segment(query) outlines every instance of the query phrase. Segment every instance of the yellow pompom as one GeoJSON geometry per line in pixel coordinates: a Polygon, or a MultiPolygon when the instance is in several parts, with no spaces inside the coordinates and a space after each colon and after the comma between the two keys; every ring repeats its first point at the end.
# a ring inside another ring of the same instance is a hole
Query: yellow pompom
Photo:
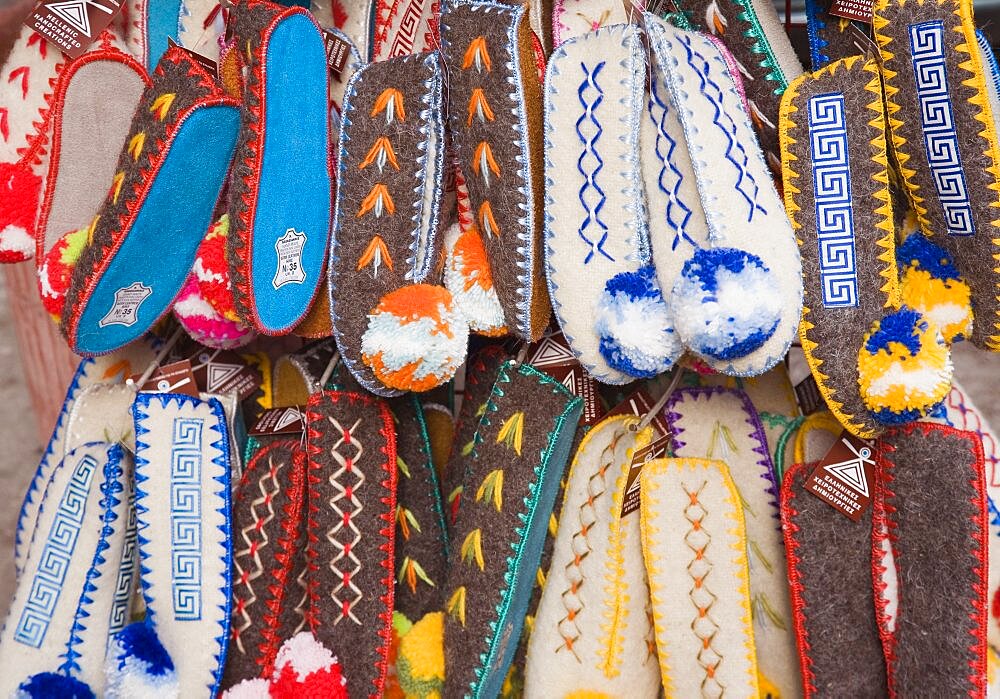
{"type": "Polygon", "coordinates": [[[901,292],[903,304],[921,313],[925,318],[938,327],[945,341],[951,343],[968,337],[972,333],[973,317],[970,289],[948,253],[921,233],[912,233],[897,250],[897,260],[901,275],[901,292]]]}
{"type": "Polygon", "coordinates": [[[397,670],[400,686],[409,699],[439,699],[443,688],[445,669],[443,642],[444,617],[442,612],[433,612],[427,614],[414,624],[400,640],[397,658],[397,670]]]}

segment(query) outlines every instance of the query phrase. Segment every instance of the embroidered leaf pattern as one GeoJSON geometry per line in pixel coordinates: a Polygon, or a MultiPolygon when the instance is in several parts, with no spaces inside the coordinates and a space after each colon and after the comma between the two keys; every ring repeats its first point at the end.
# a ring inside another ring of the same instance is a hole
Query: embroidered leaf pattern
{"type": "Polygon", "coordinates": [[[714,0],[708,6],[705,11],[705,26],[709,27],[712,33],[720,37],[726,34],[728,22],[720,10],[716,2],[714,0]]]}
{"type": "Polygon", "coordinates": [[[482,572],[485,568],[484,560],[482,550],[482,540],[481,529],[478,528],[471,531],[466,537],[461,547],[460,554],[463,562],[469,564],[474,560],[482,572]]]}
{"type": "Polygon", "coordinates": [[[385,111],[387,124],[390,124],[397,119],[401,122],[406,121],[406,114],[403,101],[403,95],[398,89],[392,88],[385,88],[376,100],[374,107],[370,114],[373,117],[377,116],[380,112],[385,111]]]}
{"type": "Polygon", "coordinates": [[[481,73],[485,67],[487,72],[491,72],[492,68],[492,63],[485,37],[481,35],[472,40],[464,55],[462,67],[464,71],[475,65],[477,72],[481,73]]]}
{"type": "Polygon", "coordinates": [[[467,456],[472,453],[475,447],[475,440],[471,440],[463,446],[461,452],[462,456],[467,456]]]}
{"type": "Polygon", "coordinates": [[[477,175],[482,177],[487,187],[490,183],[489,174],[490,172],[499,177],[500,173],[499,167],[494,157],[489,143],[485,141],[481,141],[475,149],[473,160],[473,168],[477,175]]]}
{"type": "Polygon", "coordinates": [[[125,171],[119,171],[114,177],[110,193],[112,198],[113,203],[117,203],[121,190],[125,175],[125,171]]]}
{"type": "Polygon", "coordinates": [[[478,119],[480,123],[484,124],[488,121],[494,121],[495,115],[481,87],[475,87],[471,95],[468,107],[467,126],[471,126],[474,118],[478,119]]]}
{"type": "Polygon", "coordinates": [[[421,533],[419,522],[410,510],[401,505],[397,505],[396,519],[402,534],[405,540],[409,540],[411,533],[411,526],[417,533],[421,533]]]}
{"type": "Polygon", "coordinates": [[[134,161],[138,161],[144,146],[146,136],[144,132],[138,132],[130,141],[128,145],[127,151],[134,161]]]}
{"type": "Polygon", "coordinates": [[[453,592],[448,601],[447,606],[447,610],[450,615],[461,623],[464,628],[465,624],[466,590],[464,586],[460,586],[453,592]]]}
{"type": "Polygon", "coordinates": [[[163,121],[170,109],[176,97],[176,93],[166,93],[157,97],[153,102],[150,108],[150,112],[152,112],[159,121],[163,121]]]}
{"type": "Polygon", "coordinates": [[[500,231],[493,214],[491,205],[489,201],[485,201],[479,206],[478,215],[482,229],[494,237],[499,237],[500,231]]]}
{"type": "Polygon", "coordinates": [[[379,235],[375,235],[372,239],[359,259],[356,270],[360,271],[371,264],[373,277],[377,277],[379,267],[384,264],[391,270],[394,270],[393,263],[385,242],[379,235]]]}
{"type": "Polygon", "coordinates": [[[502,425],[497,436],[497,443],[503,443],[506,447],[514,450],[519,457],[521,454],[523,437],[524,413],[519,410],[505,420],[502,425]]]}
{"type": "Polygon", "coordinates": [[[488,501],[492,501],[498,513],[502,510],[502,494],[504,478],[504,473],[502,469],[495,469],[486,475],[479,487],[476,494],[476,501],[480,503],[484,498],[488,501]]]}
{"type": "Polygon", "coordinates": [[[418,580],[422,581],[432,587],[436,586],[417,561],[409,557],[405,557],[402,563],[396,580],[401,583],[405,580],[412,593],[416,593],[416,586],[418,580]]]}
{"type": "Polygon", "coordinates": [[[376,183],[362,202],[356,217],[359,218],[374,210],[377,219],[385,212],[392,216],[395,212],[395,206],[390,194],[385,184],[381,183],[376,183]]]}
{"type": "Polygon", "coordinates": [[[390,141],[385,136],[381,136],[375,142],[363,161],[359,164],[359,169],[362,170],[375,163],[378,167],[381,173],[387,163],[398,171],[399,167],[396,155],[390,141]]]}
{"type": "Polygon", "coordinates": [[[409,479],[411,478],[411,474],[407,464],[400,456],[397,456],[397,468],[405,477],[409,479]]]}

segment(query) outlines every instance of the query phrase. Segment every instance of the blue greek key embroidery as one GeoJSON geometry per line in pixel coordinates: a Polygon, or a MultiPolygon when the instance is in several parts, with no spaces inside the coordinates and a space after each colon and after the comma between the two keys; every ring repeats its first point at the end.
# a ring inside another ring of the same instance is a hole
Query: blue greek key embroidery
{"type": "Polygon", "coordinates": [[[202,514],[201,507],[202,434],[203,420],[199,418],[176,418],[174,422],[170,480],[171,496],[171,573],[174,619],[184,621],[199,620],[201,616],[201,585],[202,579],[201,542],[202,514]]]}
{"type": "Polygon", "coordinates": [[[133,580],[139,555],[137,545],[137,524],[136,511],[134,506],[135,494],[130,495],[131,504],[128,510],[124,544],[120,565],[114,591],[114,597],[109,619],[109,633],[113,635],[121,630],[128,624],[133,580]]]}
{"type": "Polygon", "coordinates": [[[578,170],[585,180],[579,191],[579,199],[586,215],[578,230],[578,235],[588,246],[589,250],[584,260],[585,265],[598,253],[610,260],[615,260],[602,248],[608,237],[608,227],[599,216],[606,202],[606,194],[597,182],[597,177],[605,165],[596,147],[604,129],[595,115],[604,98],[604,93],[596,79],[606,63],[602,60],[591,72],[585,64],[581,62],[584,78],[578,89],[578,98],[583,111],[575,126],[576,132],[583,146],[583,150],[577,162],[578,170]],[[597,238],[588,237],[588,230],[595,226],[598,230],[593,233],[597,238]],[[592,207],[590,201],[596,195],[596,200],[592,207]]]}
{"type": "Polygon", "coordinates": [[[939,20],[908,25],[912,65],[919,104],[926,156],[942,208],[948,235],[974,235],[975,229],[972,210],[962,164],[958,137],[955,126],[944,51],[944,22],[939,20]]]}
{"type": "Polygon", "coordinates": [[[831,308],[854,307],[858,305],[858,287],[856,265],[852,194],[844,97],[840,92],[811,97],[808,102],[808,119],[812,160],[813,182],[823,306],[831,308]]]}

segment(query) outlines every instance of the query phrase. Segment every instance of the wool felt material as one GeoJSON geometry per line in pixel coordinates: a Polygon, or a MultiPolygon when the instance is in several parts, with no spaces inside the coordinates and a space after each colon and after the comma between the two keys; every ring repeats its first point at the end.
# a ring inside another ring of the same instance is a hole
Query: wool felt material
{"type": "Polygon", "coordinates": [[[647,214],[639,152],[640,122],[644,115],[643,77],[647,72],[639,27],[629,24],[610,25],[563,42],[549,59],[545,83],[545,253],[547,280],[554,313],[574,354],[591,376],[604,383],[620,384],[667,371],[683,352],[654,274],[651,294],[634,282],[644,269],[652,273],[647,214]],[[562,142],[564,135],[576,132],[578,139],[562,142]]]}
{"type": "Polygon", "coordinates": [[[551,308],[543,277],[543,188],[542,97],[526,8],[491,2],[460,2],[446,7],[441,20],[441,41],[449,79],[450,126],[456,158],[469,194],[469,203],[486,249],[496,290],[510,331],[519,338],[530,341],[538,340],[548,323],[551,308]]]}
{"type": "Polygon", "coordinates": [[[432,458],[424,412],[415,394],[394,399],[389,406],[394,418],[396,438],[397,487],[395,568],[396,584],[394,611],[404,614],[408,619],[419,620],[428,612],[441,610],[441,596],[447,570],[448,536],[438,478],[432,458]]]}
{"type": "Polygon", "coordinates": [[[639,696],[653,696],[659,691],[660,681],[651,623],[646,613],[649,603],[641,554],[638,513],[620,516],[633,454],[651,442],[652,428],[638,429],[638,417],[617,415],[604,420],[589,431],[580,444],[570,468],[550,564],[528,644],[524,683],[525,697],[567,696],[585,690],[621,697],[633,691],[639,696]]]}
{"type": "Polygon", "coordinates": [[[656,459],[645,464],[641,476],[640,511],[642,550],[649,582],[653,622],[663,688],[668,696],[719,696],[731,693],[737,696],[759,696],[758,673],[748,579],[747,544],[739,491],[724,463],[711,459],[656,459]]]}
{"type": "Polygon", "coordinates": [[[829,9],[832,4],[831,0],[808,0],[805,4],[811,68],[815,71],[827,66],[830,62],[865,53],[865,47],[856,43],[856,35],[851,31],[852,20],[829,14],[829,9]]]}
{"type": "Polygon", "coordinates": [[[300,322],[312,304],[322,281],[333,212],[327,65],[322,34],[314,19],[301,7],[288,8],[262,0],[240,2],[233,10],[232,33],[247,75],[242,90],[242,124],[230,186],[229,209],[231,224],[228,254],[237,310],[242,318],[262,334],[285,334],[300,322]]]}
{"type": "Polygon", "coordinates": [[[121,443],[126,449],[133,449],[135,441],[133,419],[131,409],[136,396],[136,388],[123,384],[111,384],[101,383],[83,389],[74,404],[66,420],[64,450],[66,454],[84,444],[95,441],[105,441],[111,443],[121,443]]]}
{"type": "Polygon", "coordinates": [[[177,675],[172,661],[151,627],[143,621],[132,623],[111,639],[105,660],[106,683],[104,696],[108,699],[138,699],[155,695],[167,699],[177,699],[179,692],[177,675]]]}
{"type": "Polygon", "coordinates": [[[715,370],[738,376],[757,375],[773,367],[789,348],[800,317],[802,292],[799,255],[793,234],[759,148],[724,57],[710,39],[674,28],[649,14],[645,17],[650,44],[656,57],[656,74],[663,81],[682,124],[709,231],[709,249],[699,249],[685,264],[668,301],[675,315],[675,326],[685,344],[715,370]],[[760,235],[762,225],[770,232],[767,237],[760,235]]]}
{"type": "Polygon", "coordinates": [[[310,395],[328,388],[346,389],[353,392],[361,388],[352,383],[345,387],[347,380],[339,365],[335,368],[327,385],[321,385],[322,376],[330,362],[335,360],[337,349],[333,338],[327,338],[310,344],[295,352],[281,356],[275,361],[273,386],[274,402],[278,406],[295,405],[303,405],[307,403],[310,395]]]}
{"type": "Polygon", "coordinates": [[[793,463],[810,463],[818,461],[827,454],[832,446],[842,437],[843,427],[834,415],[828,411],[822,410],[811,414],[802,421],[800,428],[796,431],[794,441],[794,458],[793,463]]]}
{"type": "Polygon", "coordinates": [[[37,261],[38,289],[42,305],[57,325],[61,322],[66,296],[75,266],[87,243],[89,228],[89,227],[68,233],[59,238],[42,259],[37,261]]]}
{"type": "Polygon", "coordinates": [[[305,496],[305,451],[295,439],[278,439],[264,446],[251,459],[234,494],[232,509],[233,551],[232,616],[230,638],[222,684],[227,688],[245,679],[270,676],[285,631],[280,625],[281,613],[289,586],[295,547],[302,524],[302,513],[305,496]]]}
{"type": "Polygon", "coordinates": [[[232,556],[231,509],[231,452],[225,413],[218,399],[205,401],[181,394],[138,393],[134,407],[136,442],[136,509],[138,518],[142,589],[148,620],[176,666],[181,697],[219,692],[228,641],[231,610],[232,556]]]}
{"type": "Polygon", "coordinates": [[[444,237],[446,256],[443,281],[445,286],[451,293],[456,307],[468,323],[471,332],[492,337],[505,335],[507,331],[503,310],[496,292],[485,246],[480,233],[473,222],[465,230],[456,222],[446,230],[444,237]]]}
{"type": "Polygon", "coordinates": [[[176,46],[166,52],[139,104],[108,193],[91,228],[88,244],[74,270],[61,327],[73,351],[83,354],[105,354],[142,336],[167,310],[188,277],[198,245],[208,228],[235,146],[239,115],[236,101],[224,95],[212,76],[184,50],[176,46]]]}
{"type": "MultiPolygon", "coordinates": [[[[975,433],[961,431],[945,425],[914,423],[887,432],[875,449],[883,476],[874,499],[875,532],[886,529],[899,582],[899,604],[891,631],[884,626],[884,604],[879,606],[883,645],[888,667],[889,686],[893,695],[982,696],[985,692],[987,639],[987,517],[982,443],[975,433]],[[936,659],[931,666],[926,663],[928,656],[936,659]]],[[[873,547],[874,565],[885,564],[877,541],[873,547]]]]}
{"type": "Polygon", "coordinates": [[[923,231],[954,257],[958,269],[971,286],[975,321],[971,342],[986,349],[1000,348],[1000,303],[997,298],[998,273],[985,261],[998,251],[991,232],[996,222],[992,207],[973,204],[974,192],[988,192],[994,199],[1000,191],[1000,148],[988,101],[985,69],[976,42],[971,3],[964,0],[883,0],[874,6],[874,34],[879,47],[892,148],[910,201],[923,231]],[[949,105],[946,111],[931,108],[932,104],[949,105]],[[940,121],[946,113],[950,118],[940,121]]]}
{"type": "Polygon", "coordinates": [[[793,605],[795,631],[806,697],[829,696],[853,696],[888,697],[885,662],[875,617],[874,581],[871,556],[872,528],[872,509],[868,508],[856,524],[803,488],[817,463],[792,465],[782,484],[782,522],[788,558],[788,573],[793,605]]]}
{"type": "Polygon", "coordinates": [[[218,62],[220,48],[220,41],[225,35],[225,19],[219,5],[212,0],[180,0],[176,34],[177,41],[180,45],[213,61],[218,62]]]}
{"type": "Polygon", "coordinates": [[[179,32],[183,0],[130,0],[124,13],[129,24],[126,28],[126,38],[129,52],[152,72],[168,48],[168,39],[177,39],[179,32]]]}
{"type": "Polygon", "coordinates": [[[551,17],[553,48],[558,48],[566,41],[586,35],[603,27],[629,23],[629,15],[624,3],[614,3],[603,0],[552,0],[551,17]]]}
{"type": "Polygon", "coordinates": [[[404,390],[425,390],[449,380],[463,360],[468,329],[463,319],[457,315],[450,293],[433,285],[439,253],[440,202],[444,157],[441,62],[436,51],[367,65],[352,77],[345,97],[338,160],[339,180],[330,273],[331,312],[336,341],[345,365],[364,388],[382,395],[397,395],[404,390]]]}
{"type": "Polygon", "coordinates": [[[740,495],[747,543],[747,555],[751,573],[749,585],[760,674],[784,696],[796,695],[802,684],[795,653],[795,640],[791,630],[792,613],[788,594],[784,547],[779,526],[778,484],[761,420],[749,397],[741,391],[721,388],[685,388],[676,390],[668,400],[664,413],[672,438],[672,453],[677,457],[719,460],[725,464],[740,495]]]}
{"type": "MultiPolygon", "coordinates": [[[[442,477],[452,449],[455,432],[455,425],[453,411],[449,406],[424,398],[421,402],[428,435],[431,457],[436,472],[439,485],[442,481],[442,477]]],[[[444,502],[442,488],[442,508],[444,502]]]]}
{"type": "Polygon", "coordinates": [[[48,672],[74,678],[99,691],[103,684],[104,649],[108,641],[121,552],[125,538],[128,498],[124,493],[129,456],[121,446],[94,441],[68,454],[52,472],[39,510],[35,533],[29,545],[22,574],[0,640],[0,691],[9,696],[30,676],[48,672]]]}
{"type": "Polygon", "coordinates": [[[395,434],[389,409],[383,402],[364,394],[327,391],[311,395],[306,412],[307,430],[307,576],[309,596],[309,625],[318,640],[342,658],[351,696],[381,696],[387,671],[394,593],[394,557],[397,475],[395,434]]]}
{"type": "Polygon", "coordinates": [[[459,512],[449,556],[450,566],[445,587],[445,697],[494,697],[499,693],[517,646],[541,554],[547,527],[582,409],[582,400],[550,377],[527,365],[502,364],[475,435],[466,477],[468,493],[459,512]]]}

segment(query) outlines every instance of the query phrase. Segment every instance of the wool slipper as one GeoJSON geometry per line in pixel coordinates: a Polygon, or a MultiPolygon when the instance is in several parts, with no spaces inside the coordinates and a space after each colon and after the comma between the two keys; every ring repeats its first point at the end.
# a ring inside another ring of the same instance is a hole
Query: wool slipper
{"type": "Polygon", "coordinates": [[[493,282],[493,278],[482,237],[472,218],[466,227],[457,222],[448,228],[443,238],[446,255],[443,281],[445,286],[451,293],[455,306],[467,322],[472,333],[492,337],[504,336],[508,332],[502,307],[493,282]]]}
{"type": "Polygon", "coordinates": [[[554,379],[525,364],[507,363],[501,366],[476,431],[465,480],[469,490],[459,513],[451,543],[450,564],[445,589],[445,696],[494,697],[499,693],[514,655],[533,588],[549,520],[582,409],[582,400],[554,379]]]}
{"type": "Polygon", "coordinates": [[[231,451],[225,412],[217,399],[205,401],[181,394],[156,394],[140,392],[135,400],[136,464],[136,507],[138,520],[142,588],[148,619],[177,668],[181,696],[194,696],[219,692],[229,635],[232,564],[231,514],[230,509],[231,451]]]}
{"type": "Polygon", "coordinates": [[[440,199],[444,172],[444,126],[442,112],[442,66],[436,51],[367,65],[352,78],[345,97],[338,161],[339,182],[330,278],[331,308],[335,338],[345,365],[363,387],[380,395],[394,396],[406,390],[425,391],[449,380],[464,360],[469,327],[456,309],[450,292],[434,283],[439,254],[440,199]]]}
{"type": "MultiPolygon", "coordinates": [[[[648,36],[656,59],[656,80],[663,80],[671,109],[676,109],[683,129],[708,228],[707,243],[703,248],[700,240],[680,253],[688,257],[675,280],[658,276],[663,289],[673,288],[668,303],[674,313],[675,329],[687,347],[714,369],[726,374],[744,376],[760,374],[778,364],[792,342],[800,316],[802,291],[799,255],[792,230],[753,133],[725,57],[709,38],[675,28],[652,15],[645,15],[648,36]],[[771,232],[767,237],[760,236],[761,225],[771,232]]],[[[664,243],[652,235],[653,245],[664,243]]]]}
{"type": "Polygon", "coordinates": [[[901,305],[894,247],[893,221],[885,150],[885,124],[877,62],[856,57],[837,62],[790,85],[782,102],[782,143],[786,206],[802,245],[806,301],[800,331],[802,346],[818,387],[830,409],[851,433],[866,439],[877,435],[885,425],[911,421],[924,415],[943,399],[949,389],[952,368],[948,349],[936,326],[915,310],[901,305]],[[799,166],[811,161],[811,171],[799,166]]]}
{"type": "Polygon", "coordinates": [[[725,464],[714,460],[681,458],[652,460],[644,465],[641,476],[640,509],[642,551],[649,582],[651,613],[663,687],[668,696],[760,695],[748,576],[747,547],[740,493],[725,464]],[[686,599],[675,592],[687,591],[686,599]]]}
{"type": "Polygon", "coordinates": [[[224,40],[226,22],[221,3],[216,0],[180,0],[176,33],[177,43],[186,48],[214,62],[218,61],[221,45],[224,40]]]}
{"type": "Polygon", "coordinates": [[[566,41],[584,36],[589,33],[605,27],[630,23],[630,14],[628,6],[623,3],[615,3],[604,0],[552,0],[551,17],[551,27],[554,49],[561,47],[566,41]]]}
{"type": "Polygon", "coordinates": [[[418,621],[431,611],[438,611],[443,607],[441,597],[447,571],[448,535],[437,474],[433,463],[424,412],[417,397],[409,395],[391,401],[389,406],[394,418],[396,437],[397,501],[395,516],[396,526],[396,544],[395,557],[396,585],[394,612],[403,614],[408,620],[418,621]]]}
{"type": "Polygon", "coordinates": [[[99,212],[87,245],[73,273],[62,328],[74,352],[87,355],[105,354],[142,336],[168,309],[185,282],[193,264],[198,245],[207,230],[235,147],[239,116],[237,101],[224,95],[212,76],[186,51],[175,46],[167,51],[152,77],[152,85],[142,96],[109,193],[99,212]]]}
{"type": "Polygon", "coordinates": [[[6,697],[13,695],[21,682],[41,673],[51,673],[83,683],[99,694],[103,684],[104,650],[108,644],[121,553],[124,545],[129,499],[125,492],[126,471],[131,468],[127,453],[121,446],[96,441],[71,452],[53,472],[44,495],[22,573],[0,641],[0,689],[6,697]]]}
{"type": "Polygon", "coordinates": [[[380,697],[387,673],[394,593],[394,561],[397,469],[395,436],[390,411],[383,402],[363,394],[327,391],[311,395],[306,411],[307,467],[307,501],[309,625],[318,640],[342,658],[350,695],[380,697]]]}
{"type": "Polygon", "coordinates": [[[778,522],[779,517],[778,486],[763,427],[756,409],[746,394],[736,390],[706,387],[677,389],[666,403],[665,416],[672,438],[672,452],[676,457],[719,460],[726,464],[740,496],[744,519],[748,561],[750,566],[750,597],[761,681],[777,689],[780,696],[793,696],[802,685],[795,650],[795,641],[792,631],[792,611],[788,594],[784,547],[778,522]]]}
{"type": "Polygon", "coordinates": [[[125,38],[128,51],[152,74],[168,48],[170,41],[178,38],[183,0],[128,0],[123,16],[127,23],[125,30],[125,38]]]}
{"type": "Polygon", "coordinates": [[[450,4],[441,15],[441,36],[449,83],[450,123],[455,152],[469,195],[469,201],[486,248],[493,279],[509,330],[524,341],[538,340],[548,324],[551,309],[543,277],[543,183],[542,98],[526,7],[474,1],[450,4]]]}
{"type": "Polygon", "coordinates": [[[327,338],[309,344],[295,352],[280,356],[275,362],[273,373],[273,396],[274,404],[280,406],[305,405],[312,394],[327,390],[344,390],[357,393],[362,389],[339,364],[338,352],[333,338],[327,338]],[[322,380],[325,372],[332,362],[336,365],[324,385],[322,380]]]}
{"type": "Polygon", "coordinates": [[[871,554],[872,532],[872,509],[867,509],[857,524],[804,489],[817,463],[799,463],[790,468],[782,485],[782,521],[788,564],[788,577],[793,603],[794,627],[806,698],[832,695],[877,697],[887,695],[886,669],[876,618],[871,554]]]}
{"type": "Polygon", "coordinates": [[[580,444],[566,478],[567,485],[550,564],[528,644],[524,683],[525,697],[568,696],[587,690],[618,697],[633,691],[642,697],[656,694],[661,683],[655,653],[651,646],[652,628],[646,612],[648,604],[641,553],[638,515],[621,515],[634,454],[651,442],[652,428],[638,429],[639,418],[619,415],[605,419],[589,431],[580,444]]]}
{"type": "Polygon", "coordinates": [[[992,264],[983,264],[998,252],[998,244],[990,233],[996,218],[990,206],[972,204],[972,192],[980,191],[996,199],[1000,190],[1000,149],[996,124],[991,119],[986,70],[977,44],[971,2],[960,0],[882,0],[874,5],[874,33],[879,46],[891,143],[908,196],[923,232],[954,257],[955,265],[970,285],[976,322],[970,340],[979,347],[1000,351],[1000,301],[996,292],[1000,278],[992,264]]]}
{"type": "Polygon", "coordinates": [[[553,309],[566,338],[582,366],[598,381],[614,384],[655,376],[668,370],[684,352],[652,267],[640,151],[640,124],[644,120],[643,81],[646,74],[645,54],[639,26],[619,23],[563,42],[549,60],[545,83],[545,229],[547,278],[553,309]],[[579,140],[557,145],[558,138],[575,130],[579,140]]]}
{"type": "MultiPolygon", "coordinates": [[[[929,695],[934,696],[981,696],[985,693],[987,638],[987,517],[982,443],[975,433],[965,432],[944,425],[912,424],[890,431],[878,442],[877,453],[882,479],[873,499],[876,538],[887,537],[898,578],[898,608],[887,623],[884,599],[877,601],[891,696],[929,695]],[[926,658],[935,657],[934,667],[927,667],[926,658]],[[948,541],[944,548],[937,542],[948,541]]],[[[874,566],[886,566],[880,540],[873,544],[874,566]]]]}
{"type": "Polygon", "coordinates": [[[319,25],[329,30],[334,30],[344,36],[355,49],[364,63],[370,61],[373,39],[373,26],[375,18],[371,15],[377,10],[375,4],[369,0],[311,0],[309,8],[319,25]]]}
{"type": "Polygon", "coordinates": [[[314,19],[301,7],[288,8],[262,0],[242,0],[232,11],[233,41],[246,74],[243,90],[242,125],[232,178],[229,205],[231,224],[228,256],[238,312],[242,319],[264,335],[286,334],[300,322],[312,304],[322,282],[332,218],[332,192],[327,64],[322,34],[314,19]]]}
{"type": "Polygon", "coordinates": [[[105,660],[106,687],[104,695],[106,699],[142,699],[153,696],[169,699],[177,699],[179,695],[179,683],[173,662],[150,625],[143,621],[133,623],[111,638],[105,660]]]}
{"type": "Polygon", "coordinates": [[[302,523],[302,514],[305,497],[305,451],[296,439],[278,439],[259,449],[250,461],[234,494],[232,509],[233,553],[232,611],[231,634],[222,681],[222,687],[231,687],[246,679],[270,677],[285,631],[280,625],[290,579],[294,549],[302,523]]]}

